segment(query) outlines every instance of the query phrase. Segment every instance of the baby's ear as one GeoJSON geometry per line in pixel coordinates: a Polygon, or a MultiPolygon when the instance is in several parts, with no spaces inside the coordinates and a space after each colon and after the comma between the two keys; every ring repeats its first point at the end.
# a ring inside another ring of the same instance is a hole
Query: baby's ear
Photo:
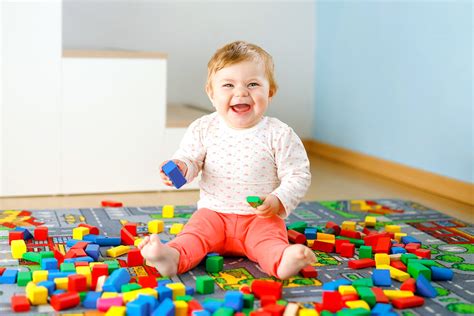
{"type": "Polygon", "coordinates": [[[207,85],[205,89],[206,93],[208,96],[211,102],[213,101],[213,94],[212,87],[209,85],[207,85]]]}

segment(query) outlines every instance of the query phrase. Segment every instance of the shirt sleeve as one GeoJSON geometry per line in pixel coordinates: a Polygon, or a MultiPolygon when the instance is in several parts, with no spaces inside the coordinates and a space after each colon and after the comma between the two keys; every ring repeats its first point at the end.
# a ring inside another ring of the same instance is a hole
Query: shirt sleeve
{"type": "Polygon", "coordinates": [[[279,214],[280,217],[285,218],[295,209],[308,190],[311,182],[311,177],[309,161],[306,151],[300,139],[290,127],[287,127],[282,134],[277,138],[275,146],[275,159],[277,167],[277,171],[278,177],[281,182],[279,186],[271,193],[278,197],[285,208],[286,214],[279,214]]]}
{"type": "Polygon", "coordinates": [[[187,171],[185,175],[184,175],[188,183],[192,181],[198,175],[202,168],[206,154],[206,150],[202,140],[203,140],[202,135],[203,133],[202,120],[198,119],[191,124],[186,131],[184,136],[180,143],[179,147],[172,157],[172,159],[177,159],[183,161],[187,166],[187,171]]]}

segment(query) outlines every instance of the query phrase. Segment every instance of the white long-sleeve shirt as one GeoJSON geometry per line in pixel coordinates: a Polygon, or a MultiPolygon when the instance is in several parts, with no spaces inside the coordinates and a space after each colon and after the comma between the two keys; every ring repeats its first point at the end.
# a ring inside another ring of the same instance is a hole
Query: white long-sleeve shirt
{"type": "Polygon", "coordinates": [[[254,210],[246,201],[246,196],[266,196],[272,193],[279,198],[285,209],[286,213],[279,216],[286,217],[294,210],[305,194],[310,184],[311,179],[308,157],[301,141],[292,128],[275,118],[265,117],[256,125],[250,128],[239,130],[230,128],[218,114],[215,112],[195,120],[188,128],[180,144],[178,151],[173,155],[172,159],[178,159],[186,163],[188,168],[185,177],[189,183],[202,171],[202,175],[200,183],[200,199],[198,203],[198,208],[208,208],[218,212],[240,214],[254,214],[254,210]]]}

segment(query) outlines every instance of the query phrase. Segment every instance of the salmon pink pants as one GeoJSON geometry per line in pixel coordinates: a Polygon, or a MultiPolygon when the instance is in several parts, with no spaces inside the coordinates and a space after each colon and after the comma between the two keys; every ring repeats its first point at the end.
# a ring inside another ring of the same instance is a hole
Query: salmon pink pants
{"type": "Polygon", "coordinates": [[[269,218],[262,218],[252,215],[224,214],[205,208],[201,208],[195,212],[176,238],[166,244],[178,250],[180,254],[178,273],[183,273],[197,266],[208,253],[216,252],[222,255],[239,256],[246,256],[251,260],[258,263],[267,274],[277,277],[277,269],[284,251],[289,246],[286,228],[284,220],[277,216],[269,218]]]}

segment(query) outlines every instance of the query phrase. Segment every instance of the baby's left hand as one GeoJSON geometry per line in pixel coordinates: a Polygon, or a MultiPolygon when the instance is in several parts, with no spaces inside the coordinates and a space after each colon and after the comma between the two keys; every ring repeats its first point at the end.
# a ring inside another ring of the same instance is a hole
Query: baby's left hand
{"type": "Polygon", "coordinates": [[[263,204],[257,207],[255,211],[256,215],[263,218],[268,218],[285,212],[283,204],[281,202],[278,197],[272,194],[271,194],[266,197],[259,197],[263,200],[263,204]]]}

